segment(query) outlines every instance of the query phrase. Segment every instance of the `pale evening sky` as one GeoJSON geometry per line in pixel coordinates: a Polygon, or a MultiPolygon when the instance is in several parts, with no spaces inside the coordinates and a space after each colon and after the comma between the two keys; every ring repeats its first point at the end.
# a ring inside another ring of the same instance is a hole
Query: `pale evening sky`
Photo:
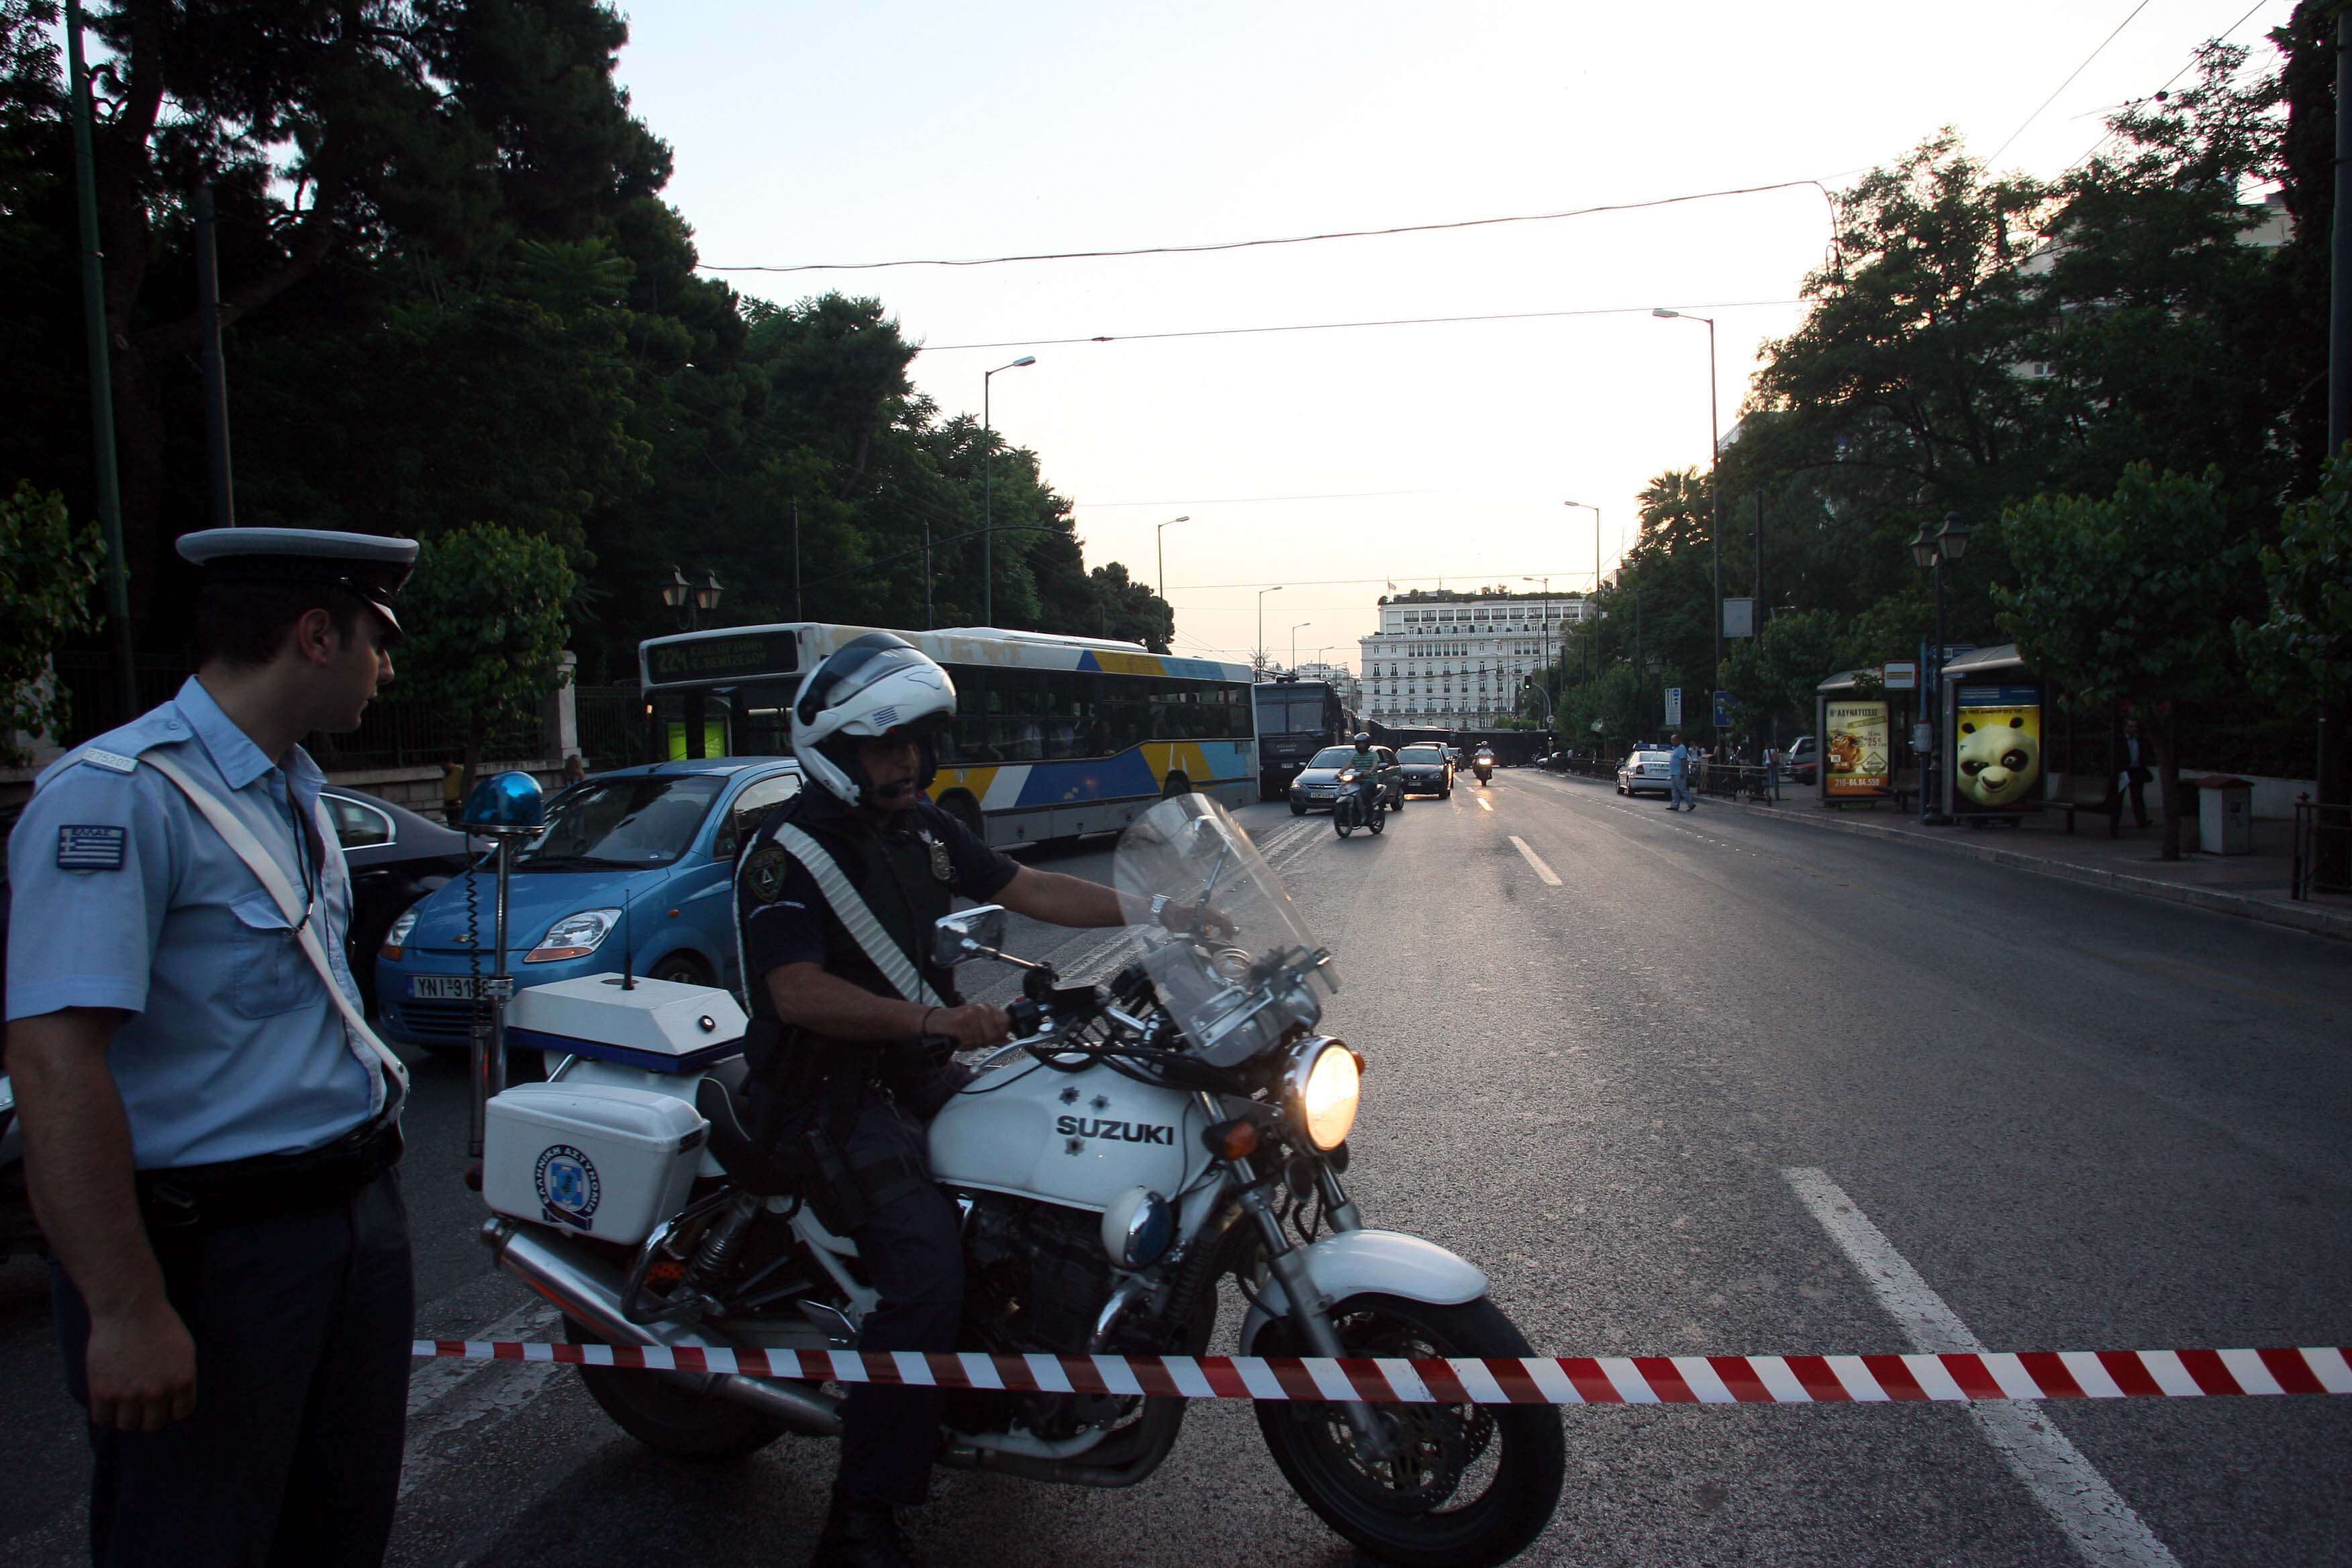
{"type": "MultiPolygon", "coordinates": [[[[2128,16],[2128,25],[2002,154],[1999,166],[2053,175],[2100,140],[2103,111],[2165,84],[2210,36],[2258,46],[2288,1],[2095,0],[1594,6],[1575,4],[1213,3],[1178,6],[771,4],[740,0],[635,0],[619,71],[639,113],[677,153],[669,197],[693,224],[705,263],[789,265],[1196,244],[1538,213],[1804,179],[1839,187],[1951,124],[1980,157],[1999,148],[2128,16]]],[[[1594,505],[1604,571],[1629,542],[1634,494],[1661,469],[1706,461],[1706,330],[1648,314],[1660,304],[1717,315],[1721,424],[1732,425],[1761,342],[1792,328],[1801,280],[1824,256],[1830,218],[1822,195],[1802,187],[1640,212],[1210,255],[727,277],[746,292],[787,301],[830,289],[878,297],[922,353],[911,375],[945,412],[981,410],[982,373],[1030,353],[1039,363],[994,377],[995,428],[1039,455],[1047,481],[1075,501],[1089,565],[1115,559],[1152,582],[1154,523],[1189,513],[1163,535],[1179,651],[1247,658],[1263,584],[1265,643],[1278,661],[1321,647],[1351,666],[1385,584],[1473,586],[1548,574],[1556,591],[1591,583],[1594,505]],[[1586,310],[1622,314],[1099,343],[1041,340],[1403,318],[1586,310]]]]}

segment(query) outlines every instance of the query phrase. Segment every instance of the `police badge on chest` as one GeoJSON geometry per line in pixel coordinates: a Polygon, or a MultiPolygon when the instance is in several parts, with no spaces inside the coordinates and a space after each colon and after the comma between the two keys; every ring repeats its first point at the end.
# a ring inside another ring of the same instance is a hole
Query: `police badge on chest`
{"type": "Polygon", "coordinates": [[[928,848],[930,870],[935,879],[944,884],[952,881],[953,867],[948,846],[926,830],[918,833],[928,848]]]}

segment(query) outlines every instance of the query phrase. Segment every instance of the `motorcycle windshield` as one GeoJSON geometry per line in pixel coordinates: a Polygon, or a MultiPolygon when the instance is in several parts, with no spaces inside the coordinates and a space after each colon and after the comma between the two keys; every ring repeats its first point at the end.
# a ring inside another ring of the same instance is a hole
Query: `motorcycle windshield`
{"type": "Polygon", "coordinates": [[[1198,1047],[1227,1036],[1225,1026],[1237,1009],[1284,974],[1311,973],[1328,992],[1339,987],[1330,963],[1314,964],[1318,946],[1276,873],[1223,805],[1202,794],[1167,797],[1140,816],[1124,833],[1114,856],[1113,879],[1131,924],[1142,936],[1144,963],[1170,1012],[1198,1047]],[[1162,894],[1180,910],[1206,907],[1207,929],[1171,938],[1163,922],[1150,915],[1150,900],[1162,894]]]}

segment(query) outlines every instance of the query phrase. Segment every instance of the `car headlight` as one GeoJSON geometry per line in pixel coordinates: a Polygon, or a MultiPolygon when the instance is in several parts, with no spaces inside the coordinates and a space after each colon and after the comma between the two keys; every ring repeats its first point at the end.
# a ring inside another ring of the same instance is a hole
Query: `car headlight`
{"type": "Polygon", "coordinates": [[[600,909],[577,912],[557,921],[535,947],[524,956],[525,963],[556,962],[585,956],[594,952],[617,923],[622,912],[617,909],[600,909]]]}
{"type": "Polygon", "coordinates": [[[1361,1061],[1342,1041],[1325,1037],[1309,1037],[1294,1049],[1283,1080],[1284,1105],[1292,1123],[1301,1130],[1309,1144],[1318,1152],[1328,1152],[1345,1142],[1352,1128],[1359,1106],[1361,1061]]]}
{"type": "Polygon", "coordinates": [[[402,958],[405,942],[417,921],[422,900],[399,915],[388,929],[380,949],[381,956],[397,960],[402,958]]]}

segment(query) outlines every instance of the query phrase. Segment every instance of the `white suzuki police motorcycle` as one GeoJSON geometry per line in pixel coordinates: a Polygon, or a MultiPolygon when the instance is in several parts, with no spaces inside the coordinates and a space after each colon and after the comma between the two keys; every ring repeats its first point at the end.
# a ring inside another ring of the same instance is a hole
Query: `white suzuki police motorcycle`
{"type": "MultiPolygon", "coordinates": [[[[963,1350],[997,1353],[1196,1355],[1209,1349],[1222,1281],[1232,1277],[1245,1301],[1238,1353],[1366,1357],[1515,1357],[1530,1353],[1476,1268],[1429,1241],[1367,1226],[1343,1184],[1362,1058],[1317,1028],[1336,973],[1271,869],[1221,805],[1193,794],[1166,799],[1133,823],[1115,854],[1114,880],[1127,905],[1199,910],[1189,931],[1138,917],[1128,937],[1141,953],[1106,984],[1062,984],[1052,970],[1001,952],[1005,911],[991,905],[946,917],[933,932],[940,963],[990,957],[1024,969],[1014,1040],[973,1062],[978,1076],[937,1115],[928,1134],[933,1175],[961,1204],[967,1277],[963,1350]]],[[[726,991],[603,975],[527,989],[510,1004],[508,1042],[550,1052],[551,1079],[503,1090],[486,1111],[485,1240],[502,1263],[562,1308],[574,1343],[806,1351],[849,1347],[874,1300],[855,1248],[792,1193],[769,1191],[740,1128],[742,1013],[726,991]]],[[[1379,1559],[1429,1566],[1498,1563],[1524,1550],[1548,1521],[1562,1487],[1565,1441],[1551,1407],[1264,1402],[1257,1420],[1285,1479],[1331,1527],[1379,1559]]],[[[1186,1402],[1116,1394],[952,1393],[942,1464],[1113,1488],[1149,1477],[1172,1449],[1186,1402]]],[[[661,1453],[709,1459],[748,1454],[786,1434],[838,1435],[837,1395],[825,1385],[778,1379],[582,1366],[591,1394],[623,1428],[661,1453]]]]}

